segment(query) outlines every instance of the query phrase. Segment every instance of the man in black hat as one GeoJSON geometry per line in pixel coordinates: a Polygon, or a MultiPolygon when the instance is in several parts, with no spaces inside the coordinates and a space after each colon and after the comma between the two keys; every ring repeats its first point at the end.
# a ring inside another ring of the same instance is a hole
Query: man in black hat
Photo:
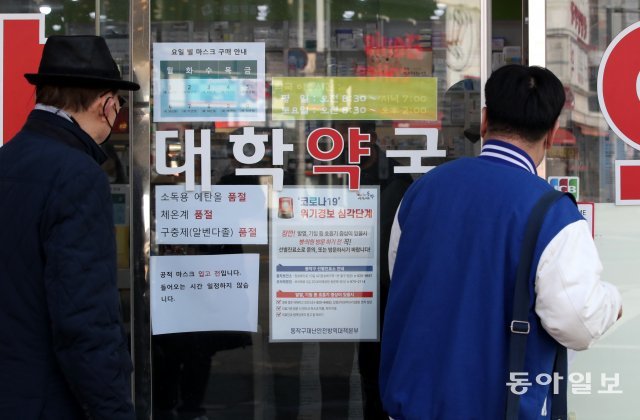
{"type": "Polygon", "coordinates": [[[132,367],[121,319],[116,278],[116,253],[110,189],[106,175],[99,165],[107,158],[99,145],[108,138],[123,101],[118,94],[118,90],[138,90],[137,84],[123,80],[103,38],[95,36],[51,36],[45,45],[38,72],[24,75],[36,88],[36,105],[20,132],[0,149],[0,219],[4,223],[0,233],[0,333],[0,411],[2,419],[134,419],[130,381],[132,367]]]}

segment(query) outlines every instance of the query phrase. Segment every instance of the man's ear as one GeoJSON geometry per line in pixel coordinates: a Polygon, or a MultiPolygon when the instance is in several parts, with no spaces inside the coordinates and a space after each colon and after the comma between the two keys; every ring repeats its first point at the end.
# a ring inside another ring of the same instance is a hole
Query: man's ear
{"type": "Polygon", "coordinates": [[[481,115],[480,134],[483,139],[484,138],[487,131],[488,125],[486,107],[483,107],[481,111],[481,115]]]}
{"type": "Polygon", "coordinates": [[[545,149],[548,150],[550,149],[553,143],[553,140],[559,128],[559,118],[555,123],[552,129],[547,133],[547,137],[545,141],[545,149]]]}
{"type": "Polygon", "coordinates": [[[105,110],[106,108],[105,103],[108,99],[105,97],[98,97],[90,104],[87,110],[88,111],[93,115],[99,118],[101,118],[105,116],[105,110]]]}

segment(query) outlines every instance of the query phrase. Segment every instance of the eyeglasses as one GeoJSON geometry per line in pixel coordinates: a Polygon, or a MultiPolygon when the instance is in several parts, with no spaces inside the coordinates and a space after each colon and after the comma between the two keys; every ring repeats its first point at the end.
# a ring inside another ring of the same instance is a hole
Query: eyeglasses
{"type": "Polygon", "coordinates": [[[122,96],[117,94],[113,94],[113,91],[107,91],[98,96],[101,98],[109,94],[116,95],[111,97],[113,97],[118,100],[119,108],[121,109],[125,106],[126,106],[128,102],[127,99],[122,96]]]}
{"type": "Polygon", "coordinates": [[[120,108],[122,108],[126,106],[128,102],[127,99],[120,95],[117,95],[117,97],[120,108]]]}

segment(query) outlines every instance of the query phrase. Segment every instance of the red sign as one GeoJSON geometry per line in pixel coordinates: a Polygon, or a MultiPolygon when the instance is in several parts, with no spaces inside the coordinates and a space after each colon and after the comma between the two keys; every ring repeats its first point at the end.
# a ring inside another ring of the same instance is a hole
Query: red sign
{"type": "Polygon", "coordinates": [[[17,133],[24,123],[35,102],[35,88],[24,79],[24,73],[36,73],[38,68],[43,46],[45,42],[44,31],[44,14],[0,14],[0,146],[8,141],[17,133]]]}
{"type": "Polygon", "coordinates": [[[615,201],[617,205],[640,205],[640,160],[617,160],[615,163],[615,180],[616,192],[615,201]]]}
{"type": "Polygon", "coordinates": [[[601,110],[609,126],[621,139],[634,148],[640,150],[640,126],[638,117],[640,113],[640,53],[640,22],[637,22],[619,33],[607,48],[600,64],[598,75],[598,97],[601,110]]]}

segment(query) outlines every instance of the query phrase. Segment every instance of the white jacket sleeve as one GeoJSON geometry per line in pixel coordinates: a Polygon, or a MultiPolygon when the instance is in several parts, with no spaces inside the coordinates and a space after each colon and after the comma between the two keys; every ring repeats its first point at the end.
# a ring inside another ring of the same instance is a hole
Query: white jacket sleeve
{"type": "Polygon", "coordinates": [[[535,310],[547,332],[556,340],[568,348],[576,350],[586,349],[592,344],[616,322],[622,303],[622,299],[616,287],[609,283],[600,280],[602,265],[586,221],[580,220],[567,226],[554,237],[542,253],[537,269],[535,288],[536,294],[535,310]]]}
{"type": "Polygon", "coordinates": [[[394,219],[390,235],[389,244],[388,254],[389,272],[390,277],[392,276],[399,243],[401,234],[401,229],[398,220],[398,213],[400,206],[398,206],[394,219]]]}

